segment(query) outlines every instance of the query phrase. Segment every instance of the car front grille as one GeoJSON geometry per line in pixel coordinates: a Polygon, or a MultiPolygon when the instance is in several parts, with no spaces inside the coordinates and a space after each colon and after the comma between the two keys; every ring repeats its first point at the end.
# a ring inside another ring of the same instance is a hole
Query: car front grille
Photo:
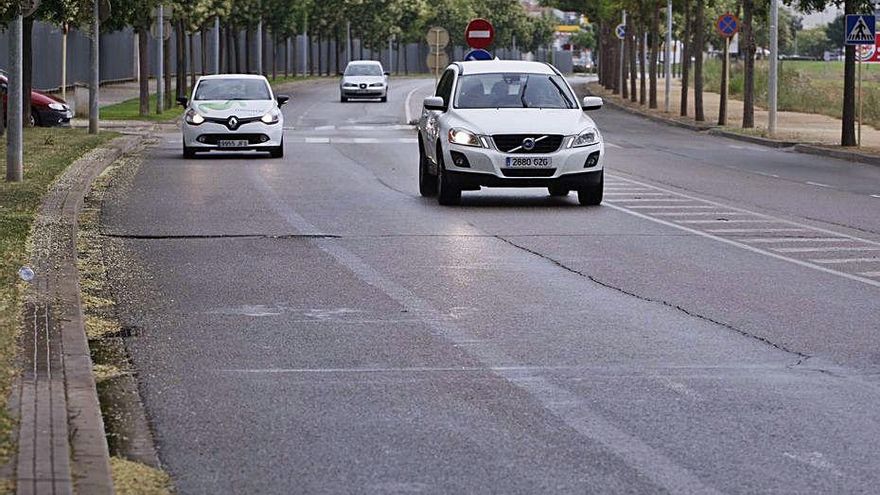
{"type": "Polygon", "coordinates": [[[502,168],[501,171],[504,176],[509,177],[551,177],[555,174],[556,170],[555,168],[502,168]]]}
{"type": "Polygon", "coordinates": [[[236,134],[203,134],[198,137],[198,141],[205,144],[216,145],[222,140],[247,140],[248,144],[251,145],[260,144],[268,141],[270,139],[264,134],[255,134],[238,133],[236,134]]]}
{"type": "Polygon", "coordinates": [[[552,153],[558,150],[563,140],[563,135],[529,134],[506,134],[504,135],[493,135],[492,137],[497,148],[501,151],[506,153],[527,154],[541,154],[552,153]],[[528,139],[534,140],[534,148],[531,150],[526,150],[523,146],[524,141],[528,139]]]}

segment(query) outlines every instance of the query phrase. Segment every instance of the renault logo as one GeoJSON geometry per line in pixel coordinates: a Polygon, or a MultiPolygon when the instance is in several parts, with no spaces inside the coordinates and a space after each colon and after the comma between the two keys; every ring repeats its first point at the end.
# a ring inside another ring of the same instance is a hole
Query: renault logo
{"type": "Polygon", "coordinates": [[[522,141],[522,148],[527,151],[532,151],[535,147],[536,143],[535,139],[531,138],[527,138],[522,141]]]}
{"type": "Polygon", "coordinates": [[[239,123],[239,121],[236,116],[231,116],[228,120],[227,124],[230,129],[234,129],[238,127],[239,123]]]}

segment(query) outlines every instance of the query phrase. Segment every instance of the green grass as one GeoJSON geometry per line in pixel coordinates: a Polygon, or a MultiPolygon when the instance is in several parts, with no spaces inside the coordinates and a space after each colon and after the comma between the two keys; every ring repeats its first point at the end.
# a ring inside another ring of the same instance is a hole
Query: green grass
{"type": "Polygon", "coordinates": [[[156,94],[151,94],[149,107],[150,113],[145,116],[140,115],[140,102],[139,98],[135,98],[124,101],[120,103],[106,106],[100,109],[100,118],[108,120],[134,120],[156,122],[161,122],[170,121],[178,117],[182,114],[182,108],[176,105],[160,114],[155,113],[156,105],[156,94]]]}
{"type": "MultiPolygon", "coordinates": [[[[24,286],[18,281],[17,270],[28,261],[27,240],[34,219],[43,197],[55,179],[75,160],[113,137],[114,133],[104,133],[94,136],[81,129],[33,128],[24,131],[24,182],[18,183],[0,182],[0,464],[10,455],[14,440],[10,436],[12,423],[7,411],[6,403],[15,372],[16,336],[21,323],[20,316],[24,286]]],[[[0,141],[0,156],[6,156],[6,139],[0,141]]]]}
{"type": "MultiPolygon", "coordinates": [[[[841,119],[843,96],[843,62],[799,61],[781,61],[780,66],[778,105],[780,110],[819,114],[841,119]]],[[[863,93],[863,113],[864,123],[880,128],[880,65],[864,64],[862,89],[863,93]]],[[[768,84],[769,64],[765,61],[757,61],[756,66],[755,79],[756,101],[757,106],[764,106],[768,97],[768,84]]],[[[721,62],[717,60],[707,60],[705,66],[705,87],[707,91],[719,92],[721,84],[721,62]]],[[[741,99],[743,91],[743,66],[741,62],[732,62],[730,88],[732,97],[741,99]]]]}

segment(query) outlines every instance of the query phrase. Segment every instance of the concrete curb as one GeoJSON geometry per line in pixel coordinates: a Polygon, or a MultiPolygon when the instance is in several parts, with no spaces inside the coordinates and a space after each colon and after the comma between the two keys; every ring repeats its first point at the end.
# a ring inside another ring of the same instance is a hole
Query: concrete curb
{"type": "Polygon", "coordinates": [[[38,219],[34,226],[34,265],[38,273],[29,295],[34,306],[43,308],[45,323],[38,333],[35,322],[32,340],[25,331],[25,353],[44,353],[48,358],[33,363],[32,369],[25,369],[19,384],[22,400],[20,404],[19,452],[16,461],[16,489],[18,494],[39,493],[81,493],[113,495],[114,491],[110,467],[109,454],[82,311],[76,245],[79,212],[95,178],[114,162],[139,144],[146,137],[142,135],[126,135],[90,152],[75,162],[60,176],[44,199],[38,219]]]}
{"type": "MultiPolygon", "coordinates": [[[[603,97],[607,106],[657,122],[698,132],[705,132],[710,135],[726,138],[777,149],[790,148],[796,152],[817,156],[833,158],[851,162],[880,166],[880,155],[873,154],[865,152],[825,146],[819,144],[777,140],[758,136],[752,136],[729,131],[717,126],[709,124],[701,125],[684,122],[656,115],[603,97]]],[[[594,95],[585,82],[581,86],[584,92],[590,95],[594,95]]]]}

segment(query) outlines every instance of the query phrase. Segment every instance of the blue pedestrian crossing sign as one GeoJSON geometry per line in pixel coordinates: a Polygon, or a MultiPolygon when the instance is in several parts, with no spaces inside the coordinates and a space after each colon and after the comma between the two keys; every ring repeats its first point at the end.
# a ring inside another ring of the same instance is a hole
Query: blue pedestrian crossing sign
{"type": "Polygon", "coordinates": [[[876,31],[876,20],[875,16],[871,15],[848,14],[846,17],[846,34],[845,45],[874,45],[876,41],[875,37],[876,31]]]}
{"type": "Polygon", "coordinates": [[[470,51],[465,55],[464,60],[467,61],[488,60],[492,60],[493,56],[488,51],[481,49],[475,49],[470,51]]]}
{"type": "Polygon", "coordinates": [[[617,38],[621,40],[623,40],[626,36],[626,24],[620,24],[616,26],[615,33],[617,38]]]}

